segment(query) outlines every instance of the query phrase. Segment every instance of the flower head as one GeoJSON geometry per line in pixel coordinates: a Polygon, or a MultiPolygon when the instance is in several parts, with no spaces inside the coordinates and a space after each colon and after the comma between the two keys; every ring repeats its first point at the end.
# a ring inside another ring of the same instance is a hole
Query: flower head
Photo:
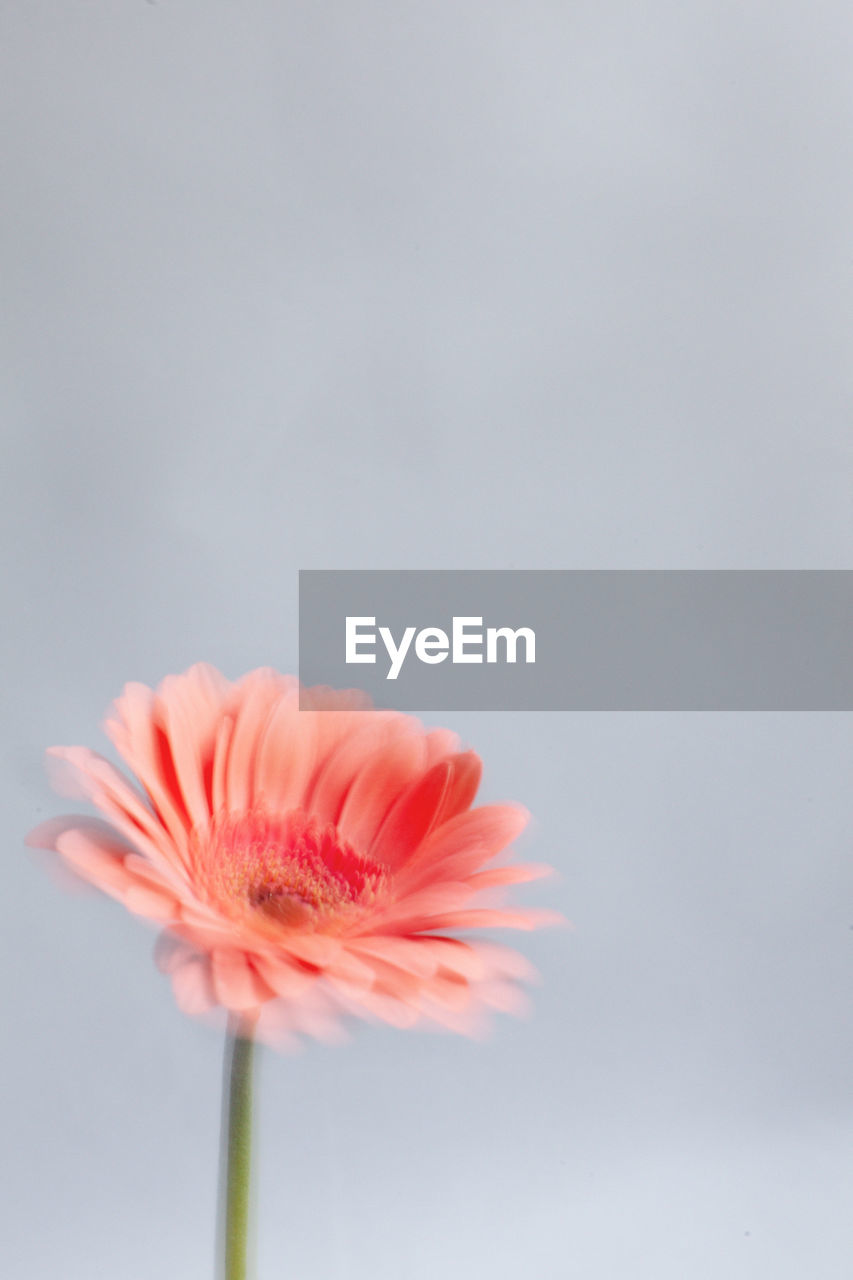
{"type": "Polygon", "coordinates": [[[28,843],[55,851],[78,875],[164,928],[157,947],[158,964],[171,976],[177,1003],[187,1013],[204,1014],[220,1006],[272,1040],[296,1034],[334,1036],[343,1014],[371,1016],[405,1027],[424,1019],[467,1033],[478,1029],[488,1008],[514,1010],[521,999],[518,981],[532,972],[520,956],[495,944],[458,938],[454,931],[496,926],[531,928],[560,919],[554,913],[483,903],[482,893],[546,873],[548,868],[520,864],[485,867],[523,830],[528,814],[516,805],[471,807],[480,779],[480,759],[447,730],[428,730],[415,718],[390,711],[364,710],[355,694],[350,709],[328,709],[329,691],[300,689],[297,680],[263,668],[232,684],[208,664],[165,679],[156,691],[131,683],[114,705],[105,730],[140,785],[134,785],[106,759],[82,746],[49,750],[59,788],[89,799],[107,821],[76,816],[48,821],[29,835],[28,843]]]}

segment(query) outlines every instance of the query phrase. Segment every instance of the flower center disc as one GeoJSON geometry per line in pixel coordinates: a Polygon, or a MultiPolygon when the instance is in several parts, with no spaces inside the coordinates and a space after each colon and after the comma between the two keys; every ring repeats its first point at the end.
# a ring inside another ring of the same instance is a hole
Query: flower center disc
{"type": "Polygon", "coordinates": [[[200,868],[212,903],[230,915],[248,916],[266,932],[283,927],[329,928],[349,917],[359,907],[372,903],[385,883],[384,867],[356,853],[331,824],[321,828],[315,819],[296,809],[280,816],[252,810],[237,815],[225,813],[216,818],[205,842],[200,868]]]}

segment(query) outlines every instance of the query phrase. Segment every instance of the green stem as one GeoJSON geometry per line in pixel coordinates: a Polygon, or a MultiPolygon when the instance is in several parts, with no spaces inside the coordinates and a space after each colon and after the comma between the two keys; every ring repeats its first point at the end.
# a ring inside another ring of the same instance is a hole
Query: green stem
{"type": "Polygon", "coordinates": [[[254,1045],[251,1026],[246,1026],[237,1018],[229,1023],[226,1045],[226,1061],[224,1085],[228,1086],[228,1103],[227,1114],[223,1111],[221,1206],[220,1240],[223,1262],[219,1269],[222,1280],[248,1280],[247,1261],[249,1237],[252,1128],[252,1089],[254,1045]]]}

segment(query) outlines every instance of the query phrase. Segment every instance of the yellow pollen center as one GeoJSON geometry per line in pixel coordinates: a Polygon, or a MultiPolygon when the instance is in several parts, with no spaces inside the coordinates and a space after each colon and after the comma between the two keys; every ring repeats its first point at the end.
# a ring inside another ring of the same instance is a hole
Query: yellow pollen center
{"type": "Polygon", "coordinates": [[[267,932],[284,927],[332,929],[359,908],[372,903],[385,884],[385,868],[354,851],[331,824],[324,827],[298,809],[279,816],[252,809],[240,814],[220,814],[204,842],[196,841],[200,876],[212,904],[229,915],[251,920],[267,932]]]}

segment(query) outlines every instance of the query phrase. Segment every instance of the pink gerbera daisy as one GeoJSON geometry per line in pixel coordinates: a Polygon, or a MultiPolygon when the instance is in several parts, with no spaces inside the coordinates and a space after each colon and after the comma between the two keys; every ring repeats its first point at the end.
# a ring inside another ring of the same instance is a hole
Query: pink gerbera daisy
{"type": "Polygon", "coordinates": [[[171,977],[178,1004],[187,1013],[204,1014],[219,1007],[261,1036],[284,1040],[295,1035],[333,1036],[345,1014],[375,1017],[403,1027],[424,1020],[469,1033],[478,1029],[488,1008],[515,1010],[529,966],[516,953],[491,943],[451,937],[453,931],[496,926],[528,929],[555,919],[553,913],[483,901],[482,893],[541,875],[549,868],[520,864],[487,865],[517,837],[528,819],[523,808],[503,804],[473,808],[482,762],[447,730],[427,730],[417,719],[396,712],[369,710],[353,694],[351,710],[325,709],[329,693],[300,689],[297,680],[263,668],[232,684],[211,666],[200,664],[152,689],[132,683],[115,703],[105,731],[141,786],[132,785],[108,760],[84,747],[51,748],[61,788],[86,797],[107,821],[74,816],[47,822],[30,834],[29,843],[54,850],[75,873],[165,928],[157,947],[158,962],[171,977]]]}

